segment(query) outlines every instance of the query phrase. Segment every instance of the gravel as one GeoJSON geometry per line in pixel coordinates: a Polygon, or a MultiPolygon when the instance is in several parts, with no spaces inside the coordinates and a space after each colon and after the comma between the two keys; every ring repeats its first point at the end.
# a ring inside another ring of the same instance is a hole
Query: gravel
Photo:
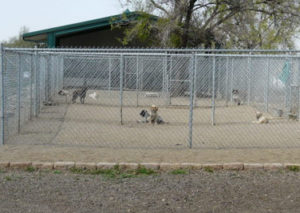
{"type": "Polygon", "coordinates": [[[57,171],[31,171],[9,170],[0,172],[0,212],[4,213],[9,212],[82,212],[299,212],[300,206],[300,173],[289,171],[265,171],[261,170],[249,171],[207,171],[203,170],[186,172],[181,171],[147,175],[141,175],[128,178],[120,176],[112,178],[108,176],[87,174],[76,174],[69,171],[65,172],[57,171]]]}

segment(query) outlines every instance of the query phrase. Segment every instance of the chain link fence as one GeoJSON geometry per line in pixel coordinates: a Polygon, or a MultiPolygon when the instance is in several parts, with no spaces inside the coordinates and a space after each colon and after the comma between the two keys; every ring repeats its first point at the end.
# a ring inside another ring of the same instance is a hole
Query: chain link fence
{"type": "Polygon", "coordinates": [[[1,144],[38,144],[72,146],[76,145],[124,148],[259,148],[300,147],[299,108],[300,58],[296,52],[231,50],[201,50],[151,49],[147,50],[127,49],[19,49],[1,47],[1,144]],[[266,124],[259,124],[256,115],[257,111],[262,112],[264,117],[270,122],[266,124]],[[151,113],[151,105],[156,105],[159,110],[155,113],[151,113]],[[151,125],[153,115],[157,123],[151,125]]]}

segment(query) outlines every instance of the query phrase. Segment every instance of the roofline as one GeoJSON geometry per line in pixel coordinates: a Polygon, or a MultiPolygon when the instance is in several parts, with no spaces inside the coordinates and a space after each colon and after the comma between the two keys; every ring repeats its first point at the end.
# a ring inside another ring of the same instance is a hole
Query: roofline
{"type": "MultiPolygon", "coordinates": [[[[72,32],[76,32],[84,30],[88,28],[90,29],[109,26],[112,24],[118,23],[122,22],[123,15],[124,15],[130,19],[128,20],[133,20],[142,14],[142,12],[134,11],[135,12],[125,11],[124,13],[117,15],[86,21],[73,24],[65,25],[57,27],[27,33],[23,34],[23,40],[27,40],[27,41],[31,40],[30,37],[39,35],[44,34],[54,33],[58,35],[68,34],[68,33],[72,32]]],[[[157,17],[153,15],[153,18],[157,19],[157,17]]]]}

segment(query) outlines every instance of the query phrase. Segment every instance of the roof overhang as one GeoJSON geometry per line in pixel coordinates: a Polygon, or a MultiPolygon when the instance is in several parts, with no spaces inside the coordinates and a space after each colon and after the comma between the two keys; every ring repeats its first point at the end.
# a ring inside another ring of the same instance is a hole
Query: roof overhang
{"type": "MultiPolygon", "coordinates": [[[[127,10],[122,14],[107,17],[78,23],[52,28],[47,29],[38,31],[31,32],[23,34],[23,40],[27,41],[38,42],[46,42],[51,43],[55,42],[56,37],[64,36],[70,34],[72,34],[95,29],[99,29],[109,27],[113,24],[117,24],[126,25],[131,22],[138,19],[143,13],[141,12],[131,12],[127,10]]],[[[151,16],[152,18],[156,19],[159,17],[153,16],[151,16]]],[[[53,48],[53,43],[52,46],[53,48]]]]}

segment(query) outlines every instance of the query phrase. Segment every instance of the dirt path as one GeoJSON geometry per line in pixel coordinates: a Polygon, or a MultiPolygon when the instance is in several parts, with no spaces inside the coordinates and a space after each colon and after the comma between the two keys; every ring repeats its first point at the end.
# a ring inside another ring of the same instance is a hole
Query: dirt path
{"type": "Polygon", "coordinates": [[[57,161],[106,162],[135,162],[139,163],[144,162],[159,162],[182,163],[186,162],[203,163],[216,163],[237,162],[248,163],[246,162],[265,163],[273,162],[278,163],[300,163],[300,149],[222,149],[218,150],[210,149],[133,149],[114,149],[91,147],[67,147],[43,145],[28,146],[14,145],[5,145],[0,148],[0,161],[49,161],[53,162],[57,161]]]}
{"type": "Polygon", "coordinates": [[[56,212],[74,213],[91,212],[149,212],[153,213],[160,212],[276,212],[299,212],[300,206],[300,188],[295,186],[300,185],[300,173],[288,172],[241,171],[237,172],[229,171],[216,171],[212,173],[204,171],[193,172],[189,174],[172,174],[168,173],[148,176],[144,175],[132,178],[109,178],[104,176],[96,175],[73,174],[69,172],[61,173],[47,172],[24,172],[11,171],[0,174],[0,208],[2,213],[19,212],[47,213],[56,212]]]}

